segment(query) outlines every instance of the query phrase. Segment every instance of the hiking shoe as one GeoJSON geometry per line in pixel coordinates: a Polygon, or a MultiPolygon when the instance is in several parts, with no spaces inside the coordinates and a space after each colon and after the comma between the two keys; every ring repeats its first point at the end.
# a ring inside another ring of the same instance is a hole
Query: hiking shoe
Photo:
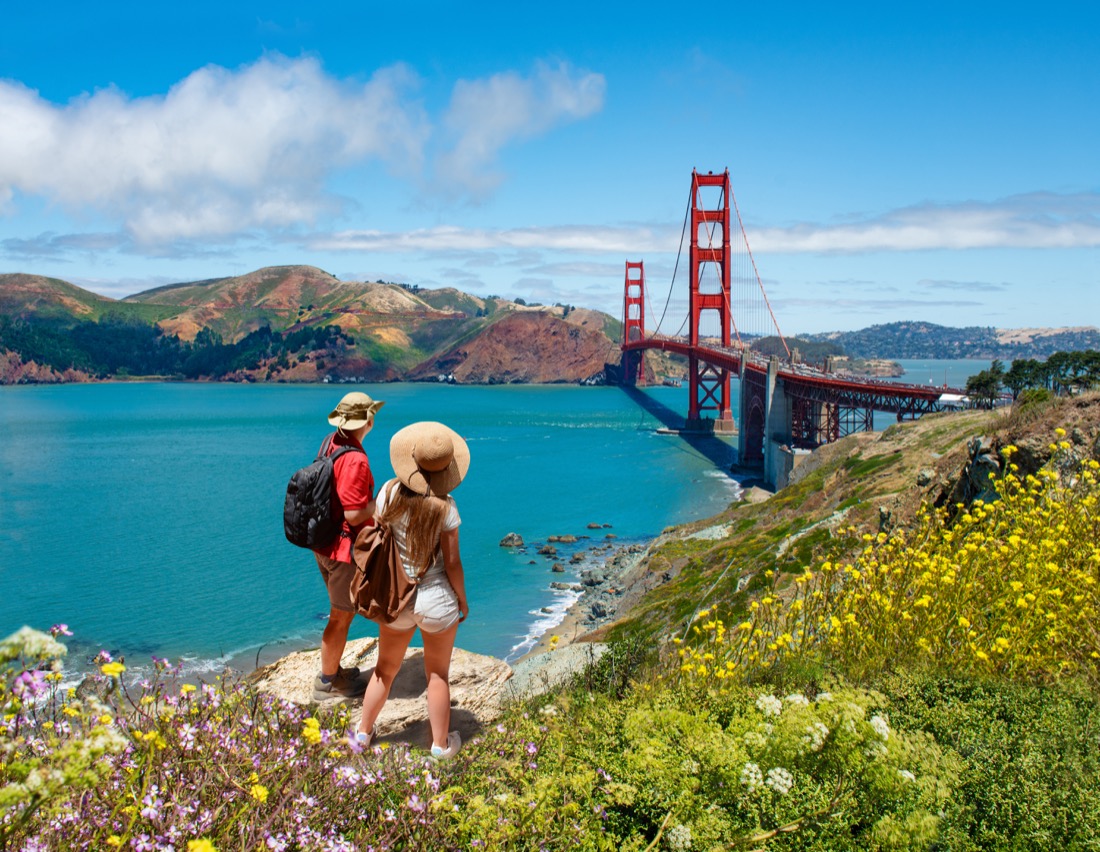
{"type": "Polygon", "coordinates": [[[315,677],[313,693],[314,700],[321,701],[336,699],[356,698],[362,696],[366,689],[367,682],[346,677],[345,670],[340,670],[327,684],[320,675],[315,677]]]}
{"type": "Polygon", "coordinates": [[[460,749],[462,744],[460,734],[456,731],[451,731],[448,736],[447,747],[443,748],[433,744],[430,751],[431,757],[436,760],[446,760],[452,758],[460,749]]]}
{"type": "Polygon", "coordinates": [[[359,668],[354,666],[350,667],[344,667],[341,665],[338,669],[338,674],[350,680],[357,680],[360,678],[361,672],[359,668]]]}

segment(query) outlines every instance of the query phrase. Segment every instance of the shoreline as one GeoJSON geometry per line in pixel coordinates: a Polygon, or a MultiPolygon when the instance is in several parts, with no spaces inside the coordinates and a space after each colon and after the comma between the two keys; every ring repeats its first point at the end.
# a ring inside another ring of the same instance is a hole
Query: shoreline
{"type": "MultiPolygon", "coordinates": [[[[633,607],[646,593],[673,579],[673,574],[667,573],[657,576],[645,570],[651,549],[673,537],[695,537],[708,538],[728,532],[726,523],[718,523],[698,528],[689,533],[676,533],[685,527],[703,523],[707,517],[695,521],[673,526],[646,540],[616,547],[591,567],[580,571],[582,590],[579,598],[566,610],[558,624],[545,630],[525,653],[509,663],[514,668],[538,656],[579,643],[590,641],[589,637],[616,621],[633,607]]],[[[746,476],[740,483],[739,495],[731,504],[741,501],[760,502],[770,498],[774,492],[761,487],[756,477],[746,476]]]]}

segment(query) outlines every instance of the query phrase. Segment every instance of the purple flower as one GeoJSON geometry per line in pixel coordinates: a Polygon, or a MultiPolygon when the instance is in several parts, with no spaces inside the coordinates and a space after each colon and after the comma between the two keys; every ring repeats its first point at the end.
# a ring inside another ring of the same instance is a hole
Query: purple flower
{"type": "Polygon", "coordinates": [[[526,746],[526,751],[529,755],[533,755],[537,754],[538,750],[538,746],[533,742],[529,742],[526,746]]]}
{"type": "Polygon", "coordinates": [[[69,636],[73,635],[67,624],[63,623],[53,625],[48,632],[54,637],[57,637],[58,635],[69,636]]]}
{"type": "Polygon", "coordinates": [[[46,674],[44,672],[35,670],[36,671],[25,671],[16,677],[12,686],[12,693],[18,696],[28,695],[32,697],[40,695],[47,690],[46,674]]]}

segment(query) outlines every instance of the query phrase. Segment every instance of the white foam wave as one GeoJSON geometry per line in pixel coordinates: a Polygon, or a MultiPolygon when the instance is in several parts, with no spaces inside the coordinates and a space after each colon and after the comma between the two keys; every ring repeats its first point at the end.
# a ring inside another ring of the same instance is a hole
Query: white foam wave
{"type": "Polygon", "coordinates": [[[522,637],[520,642],[514,645],[505,657],[505,662],[511,662],[522,656],[534,647],[540,637],[561,623],[570,607],[580,599],[582,592],[567,590],[554,590],[554,601],[546,608],[550,611],[534,610],[529,613],[536,616],[527,633],[522,637]]]}

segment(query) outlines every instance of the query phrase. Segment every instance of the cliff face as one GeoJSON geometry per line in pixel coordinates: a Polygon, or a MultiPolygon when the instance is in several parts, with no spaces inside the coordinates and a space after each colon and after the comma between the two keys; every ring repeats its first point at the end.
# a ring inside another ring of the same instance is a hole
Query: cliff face
{"type": "Polygon", "coordinates": [[[602,331],[588,324],[574,323],[541,311],[517,311],[501,319],[473,339],[462,343],[424,362],[409,373],[409,380],[437,380],[442,376],[452,376],[455,382],[476,384],[578,382],[600,375],[606,362],[618,361],[618,347],[602,331]]]}

